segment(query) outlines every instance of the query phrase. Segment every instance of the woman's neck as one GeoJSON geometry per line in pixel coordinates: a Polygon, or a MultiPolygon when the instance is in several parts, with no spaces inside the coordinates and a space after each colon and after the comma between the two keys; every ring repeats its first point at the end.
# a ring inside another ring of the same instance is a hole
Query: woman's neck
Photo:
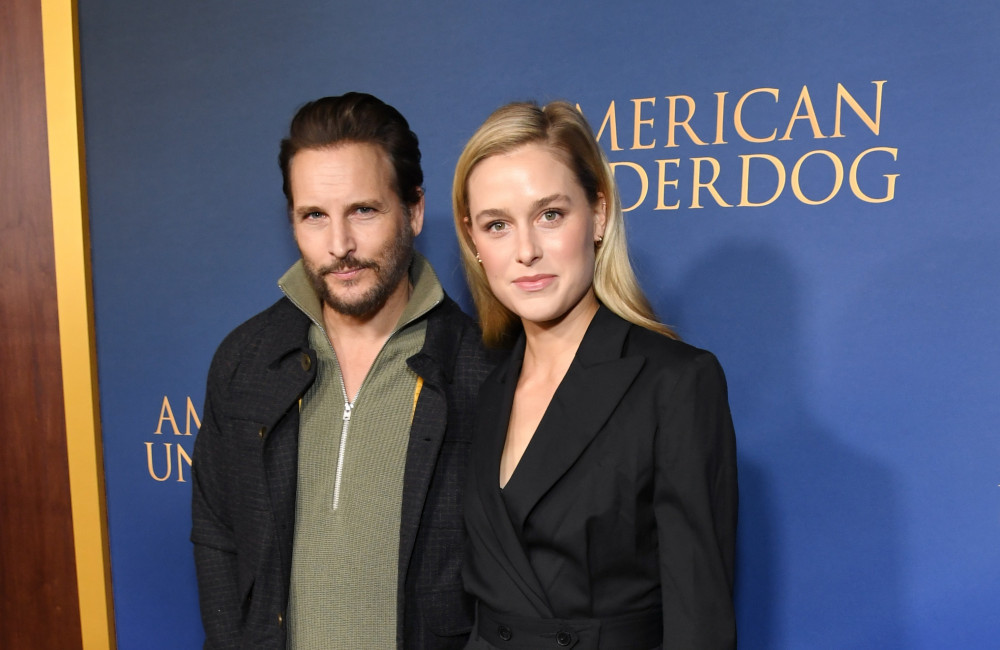
{"type": "Polygon", "coordinates": [[[522,320],[526,341],[522,371],[522,375],[555,375],[561,378],[565,373],[573,359],[592,320],[599,307],[592,288],[570,311],[557,320],[544,323],[539,323],[522,320]]]}

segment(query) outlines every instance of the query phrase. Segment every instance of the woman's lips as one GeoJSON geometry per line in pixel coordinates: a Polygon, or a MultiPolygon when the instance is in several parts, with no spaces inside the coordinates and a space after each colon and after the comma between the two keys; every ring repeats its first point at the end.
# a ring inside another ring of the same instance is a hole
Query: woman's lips
{"type": "Polygon", "coordinates": [[[555,280],[556,276],[548,274],[540,274],[531,276],[523,276],[514,280],[513,284],[523,291],[532,292],[541,290],[547,287],[555,280]]]}

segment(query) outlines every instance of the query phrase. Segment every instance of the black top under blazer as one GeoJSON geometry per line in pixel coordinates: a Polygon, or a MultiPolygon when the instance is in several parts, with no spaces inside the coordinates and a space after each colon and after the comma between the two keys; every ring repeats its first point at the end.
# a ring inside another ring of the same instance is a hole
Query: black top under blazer
{"type": "Polygon", "coordinates": [[[664,648],[730,648],[736,646],[733,601],[734,552],[738,502],[735,440],[723,371],[712,354],[629,323],[602,306],[594,317],[569,368],[505,489],[499,489],[499,466],[525,346],[523,334],[507,361],[500,364],[482,385],[465,510],[470,540],[463,576],[467,590],[489,608],[512,615],[548,619],[608,618],[662,607],[664,648]]]}

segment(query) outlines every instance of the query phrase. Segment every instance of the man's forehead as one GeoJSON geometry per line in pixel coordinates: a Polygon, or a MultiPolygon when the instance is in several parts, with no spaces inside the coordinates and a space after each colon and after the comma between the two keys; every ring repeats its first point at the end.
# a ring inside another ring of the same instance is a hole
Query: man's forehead
{"type": "Polygon", "coordinates": [[[353,187],[395,192],[395,174],[387,153],[378,145],[368,143],[346,142],[327,147],[304,149],[296,153],[290,161],[290,178],[293,188],[304,188],[309,185],[325,186],[338,185],[347,188],[353,187]]]}
{"type": "Polygon", "coordinates": [[[375,143],[351,141],[342,141],[320,147],[304,148],[293,155],[290,162],[292,166],[304,158],[314,158],[318,157],[337,160],[345,162],[349,161],[364,165],[392,170],[390,156],[381,145],[375,143]]]}

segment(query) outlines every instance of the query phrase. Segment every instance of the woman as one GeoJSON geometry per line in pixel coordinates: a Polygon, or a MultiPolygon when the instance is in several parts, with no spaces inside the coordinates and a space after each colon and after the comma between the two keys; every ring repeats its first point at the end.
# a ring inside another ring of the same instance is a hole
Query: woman
{"type": "Polygon", "coordinates": [[[735,445],[723,373],[713,355],[677,341],[669,329],[657,322],[628,262],[622,212],[612,173],[584,118],[569,104],[558,102],[543,107],[519,103],[500,108],[475,132],[458,161],[453,191],[455,221],[465,268],[487,344],[513,344],[510,355],[482,386],[470,484],[465,497],[469,550],[463,574],[467,590],[477,598],[477,621],[468,648],[724,648],[736,646],[732,598],[737,499],[735,445]]]}

